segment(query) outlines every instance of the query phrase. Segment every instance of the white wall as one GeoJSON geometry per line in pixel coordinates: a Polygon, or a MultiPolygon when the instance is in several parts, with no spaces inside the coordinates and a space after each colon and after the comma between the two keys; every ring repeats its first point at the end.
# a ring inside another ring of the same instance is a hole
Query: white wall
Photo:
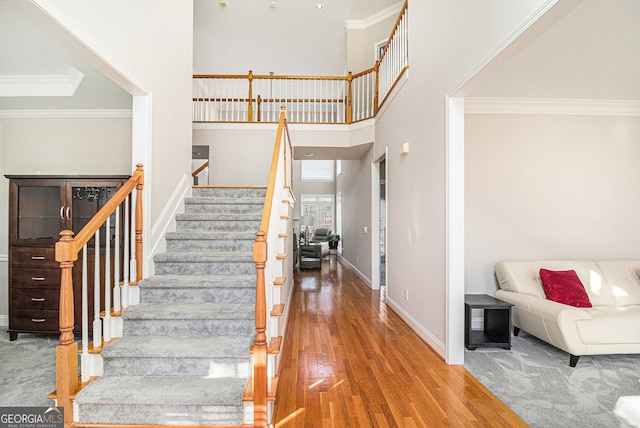
{"type": "MultiPolygon", "coordinates": [[[[155,222],[183,177],[191,172],[191,114],[193,47],[193,2],[180,0],[138,0],[134,2],[123,0],[104,2],[77,0],[37,0],[48,10],[64,17],[69,24],[69,29],[122,75],[151,97],[151,113],[149,119],[141,126],[150,128],[144,131],[151,140],[146,150],[150,154],[145,167],[145,187],[147,194],[151,195],[150,220],[155,222]]],[[[134,153],[138,143],[134,137],[134,153]]],[[[131,159],[134,164],[141,159],[131,159]]]]}
{"type": "Polygon", "coordinates": [[[371,218],[371,166],[373,149],[369,149],[361,160],[342,161],[342,174],[337,183],[337,192],[342,192],[342,208],[343,218],[341,239],[342,251],[342,256],[354,267],[365,282],[371,285],[371,233],[372,229],[371,218]],[[366,226],[367,232],[363,231],[366,226]]]}
{"type": "MultiPolygon", "coordinates": [[[[131,174],[131,118],[114,118],[106,119],[86,118],[66,118],[0,119],[0,296],[7,296],[8,292],[7,264],[8,248],[8,180],[3,175],[34,174],[131,174]]],[[[0,299],[0,326],[8,313],[7,299],[0,299]]]]}
{"type": "Polygon", "coordinates": [[[357,29],[349,28],[347,31],[347,70],[356,73],[366,70],[374,66],[376,59],[374,55],[374,45],[379,42],[388,38],[397,19],[397,14],[372,25],[362,29],[357,29]]]}
{"type": "Polygon", "coordinates": [[[639,158],[640,117],[561,116],[557,115],[469,115],[465,116],[466,236],[466,292],[494,294],[497,289],[493,269],[495,262],[506,259],[522,259],[637,258],[640,253],[640,225],[637,214],[640,210],[640,193],[635,190],[640,180],[639,158]]]}
{"type": "Polygon", "coordinates": [[[207,125],[199,125],[195,124],[193,132],[193,145],[209,145],[209,185],[234,185],[267,186],[269,177],[270,165],[274,147],[277,130],[277,125],[257,125],[253,127],[242,126],[237,129],[207,129],[207,125]]]}
{"type": "Polygon", "coordinates": [[[411,3],[409,17],[409,38],[411,45],[409,52],[409,78],[396,97],[377,120],[374,158],[380,156],[388,146],[387,167],[387,204],[388,208],[387,229],[387,249],[388,301],[438,353],[445,354],[447,306],[446,293],[446,211],[445,150],[446,146],[445,123],[445,96],[451,91],[497,46],[521,25],[544,2],[540,0],[517,1],[497,0],[478,2],[472,0],[440,1],[431,0],[411,3]],[[402,158],[399,154],[399,145],[405,142],[410,142],[410,153],[402,158]],[[405,300],[403,289],[408,289],[409,300],[405,300]]]}

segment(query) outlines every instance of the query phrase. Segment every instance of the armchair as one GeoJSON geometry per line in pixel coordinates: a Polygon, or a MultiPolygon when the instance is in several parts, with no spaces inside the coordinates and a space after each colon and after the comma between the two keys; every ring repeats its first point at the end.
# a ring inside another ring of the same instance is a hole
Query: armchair
{"type": "Polygon", "coordinates": [[[321,247],[321,253],[322,257],[329,255],[330,251],[329,250],[329,236],[331,235],[331,231],[325,228],[317,228],[315,232],[311,241],[313,243],[319,243],[321,247]]]}

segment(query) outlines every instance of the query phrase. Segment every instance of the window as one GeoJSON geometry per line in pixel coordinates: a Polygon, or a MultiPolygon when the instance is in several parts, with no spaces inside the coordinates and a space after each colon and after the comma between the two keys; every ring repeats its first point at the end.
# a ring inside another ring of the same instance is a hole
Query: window
{"type": "Polygon", "coordinates": [[[303,216],[308,215],[314,218],[314,224],[311,228],[311,232],[315,231],[316,228],[325,228],[331,231],[334,230],[334,194],[320,194],[316,195],[308,194],[303,194],[301,197],[301,204],[300,202],[301,211],[300,215],[303,216]]]}
{"type": "Polygon", "coordinates": [[[301,181],[334,181],[334,160],[301,160],[301,181]]]}

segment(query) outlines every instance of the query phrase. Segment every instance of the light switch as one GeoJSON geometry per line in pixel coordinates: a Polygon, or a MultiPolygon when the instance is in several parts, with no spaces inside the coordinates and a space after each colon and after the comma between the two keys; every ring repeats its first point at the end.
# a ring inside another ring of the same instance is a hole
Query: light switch
{"type": "Polygon", "coordinates": [[[364,233],[367,234],[368,233],[368,229],[365,225],[364,229],[364,233]]]}

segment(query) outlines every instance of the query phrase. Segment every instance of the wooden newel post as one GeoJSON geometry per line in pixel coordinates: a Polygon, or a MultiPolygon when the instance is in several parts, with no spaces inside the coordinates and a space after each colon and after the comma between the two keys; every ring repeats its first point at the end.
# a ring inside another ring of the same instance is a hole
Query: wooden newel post
{"type": "Polygon", "coordinates": [[[266,325],[266,302],[265,279],[265,269],[267,258],[267,249],[266,234],[263,230],[256,233],[257,238],[253,245],[253,257],[256,264],[257,275],[256,284],[256,311],[255,316],[256,336],[252,347],[253,365],[254,363],[253,371],[254,427],[267,427],[267,391],[268,387],[267,370],[267,348],[266,325]]]}
{"type": "Polygon", "coordinates": [[[248,122],[252,122],[253,120],[253,114],[252,97],[253,99],[252,90],[252,85],[253,75],[252,70],[250,70],[248,76],[249,82],[249,86],[248,107],[248,122]]]}
{"type": "Polygon", "coordinates": [[[136,227],[135,234],[135,243],[136,275],[136,284],[142,279],[143,271],[143,238],[142,234],[143,226],[143,201],[142,194],[144,183],[143,164],[136,164],[136,172],[140,172],[140,176],[136,188],[136,198],[135,223],[136,227]]]}
{"type": "Polygon", "coordinates": [[[61,238],[55,245],[55,259],[60,263],[61,275],[59,309],[59,321],[60,343],[56,348],[56,396],[58,406],[64,407],[64,417],[66,426],[71,424],[73,420],[72,398],[79,389],[78,367],[78,347],[73,335],[74,321],[74,309],[73,292],[72,271],[74,263],[77,259],[77,252],[76,244],[72,237],[74,232],[70,230],[64,230],[60,232],[61,238]]]}
{"type": "Polygon", "coordinates": [[[353,79],[352,72],[349,72],[347,78],[348,83],[347,100],[347,123],[352,123],[353,121],[352,104],[352,81],[353,79]]]}

